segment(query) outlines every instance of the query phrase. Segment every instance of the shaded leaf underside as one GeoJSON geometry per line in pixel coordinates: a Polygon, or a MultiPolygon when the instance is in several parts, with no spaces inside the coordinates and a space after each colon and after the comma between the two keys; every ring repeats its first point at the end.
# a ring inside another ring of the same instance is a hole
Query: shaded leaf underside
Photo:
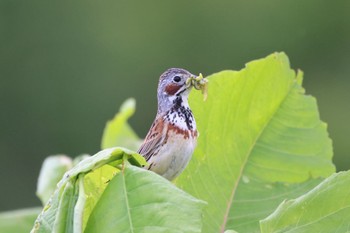
{"type": "Polygon", "coordinates": [[[301,196],[294,200],[289,200],[282,203],[269,217],[262,221],[261,226],[262,233],[276,232],[277,233],[287,232],[291,233],[308,232],[350,232],[350,225],[349,221],[350,217],[350,192],[348,188],[344,188],[350,186],[350,171],[335,174],[325,180],[315,188],[306,194],[301,196]]]}

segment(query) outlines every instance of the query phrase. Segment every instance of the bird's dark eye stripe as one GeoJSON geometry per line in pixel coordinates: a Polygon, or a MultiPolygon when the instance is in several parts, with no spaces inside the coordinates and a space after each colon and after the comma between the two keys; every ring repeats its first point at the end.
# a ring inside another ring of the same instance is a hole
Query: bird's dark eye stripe
{"type": "Polygon", "coordinates": [[[176,76],[172,79],[176,82],[180,82],[181,81],[181,77],[177,76],[176,76]]]}

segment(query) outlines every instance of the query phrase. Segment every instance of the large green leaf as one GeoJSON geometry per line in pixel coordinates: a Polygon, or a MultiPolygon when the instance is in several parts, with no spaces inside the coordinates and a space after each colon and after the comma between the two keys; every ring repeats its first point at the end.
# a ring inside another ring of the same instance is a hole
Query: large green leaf
{"type": "Polygon", "coordinates": [[[92,232],[107,233],[112,232],[116,233],[139,232],[148,232],[152,233],[163,232],[189,232],[201,232],[203,202],[196,199],[176,187],[167,180],[153,173],[143,169],[131,166],[127,166],[125,171],[117,174],[112,180],[101,197],[90,217],[86,229],[86,233],[92,232]]]}
{"type": "Polygon", "coordinates": [[[319,183],[322,177],[326,177],[335,171],[331,161],[332,153],[332,146],[324,123],[320,121],[315,98],[305,95],[301,86],[302,78],[301,72],[296,75],[294,71],[290,69],[288,59],[284,53],[275,53],[263,59],[254,61],[247,64],[246,68],[238,72],[234,71],[225,71],[209,76],[209,93],[207,101],[203,103],[201,94],[197,92],[191,92],[190,103],[197,121],[197,126],[200,132],[197,148],[189,165],[181,176],[177,179],[176,184],[183,189],[198,198],[207,201],[208,205],[205,210],[203,232],[222,232],[226,229],[233,229],[239,232],[259,232],[259,220],[269,215],[283,199],[296,197],[309,190],[319,183]]]}
{"type": "Polygon", "coordinates": [[[350,184],[350,171],[335,174],[323,181],[322,183],[306,194],[301,196],[297,199],[285,201],[279,206],[275,212],[261,222],[261,229],[263,233],[269,233],[273,232],[278,233],[287,232],[291,233],[312,232],[350,232],[350,194],[349,190],[350,184]]]}

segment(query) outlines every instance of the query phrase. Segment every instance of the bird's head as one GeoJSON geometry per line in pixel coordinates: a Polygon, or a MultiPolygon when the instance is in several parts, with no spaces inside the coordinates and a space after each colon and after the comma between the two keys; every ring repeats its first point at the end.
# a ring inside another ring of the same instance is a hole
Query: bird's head
{"type": "Polygon", "coordinates": [[[197,76],[192,74],[188,71],[180,68],[170,68],[163,73],[160,77],[158,87],[158,111],[165,110],[169,109],[175,103],[173,102],[180,99],[187,103],[187,99],[189,94],[192,87],[191,83],[187,82],[187,80],[197,76]]]}
{"type": "Polygon", "coordinates": [[[190,85],[186,82],[189,78],[193,77],[197,77],[186,70],[179,68],[170,68],[161,75],[159,81],[158,90],[158,94],[159,94],[170,97],[174,96],[187,95],[188,95],[190,90],[192,86],[190,85]]]}

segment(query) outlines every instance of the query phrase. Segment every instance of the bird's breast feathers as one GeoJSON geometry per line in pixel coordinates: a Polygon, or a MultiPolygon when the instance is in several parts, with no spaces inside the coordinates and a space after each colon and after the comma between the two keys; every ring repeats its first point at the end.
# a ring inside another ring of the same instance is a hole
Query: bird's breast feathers
{"type": "Polygon", "coordinates": [[[148,162],[148,169],[153,171],[157,173],[170,180],[171,180],[180,174],[184,169],[190,160],[197,143],[197,130],[184,130],[174,125],[168,123],[166,126],[167,128],[167,135],[165,139],[165,143],[159,149],[158,153],[150,158],[148,162]]]}

